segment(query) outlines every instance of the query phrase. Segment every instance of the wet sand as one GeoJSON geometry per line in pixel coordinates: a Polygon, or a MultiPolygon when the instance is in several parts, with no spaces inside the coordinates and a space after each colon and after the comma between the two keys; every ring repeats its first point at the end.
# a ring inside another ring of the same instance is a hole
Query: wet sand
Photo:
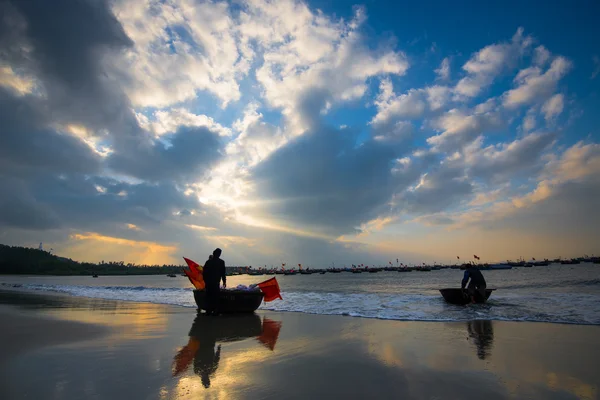
{"type": "Polygon", "coordinates": [[[597,399],[600,380],[600,327],[550,324],[485,321],[442,323],[391,321],[347,317],[265,312],[247,316],[198,317],[194,309],[150,304],[11,292],[0,292],[0,344],[0,399],[190,399],[195,398],[253,399],[360,398],[429,399],[523,399],[597,399]]]}

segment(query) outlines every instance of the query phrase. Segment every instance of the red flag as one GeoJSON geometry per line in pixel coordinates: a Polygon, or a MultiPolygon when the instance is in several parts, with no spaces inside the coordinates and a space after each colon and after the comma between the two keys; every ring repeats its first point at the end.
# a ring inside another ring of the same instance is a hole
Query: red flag
{"type": "Polygon", "coordinates": [[[181,349],[175,356],[173,361],[172,370],[173,376],[176,376],[185,371],[186,371],[189,366],[193,360],[196,353],[199,348],[199,342],[196,338],[190,337],[188,344],[181,349]]]}
{"type": "Polygon", "coordinates": [[[282,299],[280,293],[280,289],[277,281],[275,277],[272,278],[258,284],[259,287],[264,294],[264,301],[269,302],[278,299],[282,299]]]}
{"type": "Polygon", "coordinates": [[[281,322],[271,320],[265,317],[263,320],[262,328],[263,330],[261,334],[257,339],[268,348],[273,351],[277,342],[281,327],[281,322]]]}
{"type": "Polygon", "coordinates": [[[203,278],[203,268],[198,264],[192,260],[187,258],[183,257],[190,269],[189,271],[184,269],[184,272],[196,289],[200,290],[205,288],[205,284],[203,278]]]}

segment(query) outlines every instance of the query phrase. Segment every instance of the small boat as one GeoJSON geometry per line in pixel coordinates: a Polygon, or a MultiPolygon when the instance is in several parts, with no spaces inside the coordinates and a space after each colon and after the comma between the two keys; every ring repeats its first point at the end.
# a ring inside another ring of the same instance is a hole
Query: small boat
{"type": "MultiPolygon", "coordinates": [[[[446,288],[439,290],[443,297],[448,303],[452,304],[461,305],[465,305],[471,303],[470,297],[465,294],[462,289],[458,288],[446,288]]],[[[479,303],[484,303],[489,298],[491,294],[495,289],[486,289],[486,296],[485,300],[481,301],[475,301],[479,303]]]]}
{"type": "Polygon", "coordinates": [[[177,276],[174,274],[167,274],[167,276],[173,278],[177,276]]]}
{"type": "Polygon", "coordinates": [[[97,274],[93,274],[92,277],[94,278],[98,278],[98,275],[97,274]]]}
{"type": "Polygon", "coordinates": [[[322,275],[327,273],[325,272],[327,271],[322,271],[318,273],[322,275]]]}
{"type": "Polygon", "coordinates": [[[493,264],[489,265],[489,269],[492,270],[503,270],[512,269],[513,267],[514,266],[505,263],[502,263],[498,264],[493,264]]]}
{"type": "MultiPolygon", "coordinates": [[[[252,313],[259,307],[262,302],[264,295],[262,291],[225,290],[220,290],[219,307],[219,311],[222,313],[252,313]]],[[[203,290],[193,290],[195,301],[199,309],[206,310],[206,292],[203,290]]]]}

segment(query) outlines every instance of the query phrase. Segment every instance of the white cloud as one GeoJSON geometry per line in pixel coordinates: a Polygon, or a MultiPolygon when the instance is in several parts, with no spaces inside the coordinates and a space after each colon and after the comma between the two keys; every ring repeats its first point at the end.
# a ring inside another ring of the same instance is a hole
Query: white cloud
{"type": "MultiPolygon", "coordinates": [[[[268,8],[260,8],[250,7],[255,28],[256,21],[266,20],[264,24],[278,31],[273,43],[264,42],[264,63],[256,70],[256,76],[263,89],[263,95],[269,105],[282,109],[284,114],[297,133],[301,133],[311,124],[307,119],[306,110],[301,107],[302,101],[314,94],[318,94],[318,99],[311,99],[311,107],[320,106],[320,110],[311,110],[312,113],[322,111],[328,103],[344,102],[361,98],[367,89],[366,80],[371,77],[391,74],[403,75],[408,68],[408,62],[404,54],[390,50],[375,52],[365,47],[359,28],[365,19],[364,10],[357,8],[354,17],[348,22],[332,20],[319,13],[313,14],[304,9],[286,12],[277,8],[284,6],[288,2],[277,2],[278,7],[268,8]],[[290,38],[284,42],[280,43],[283,38],[290,38]]],[[[258,30],[258,37],[272,38],[270,31],[258,30]]]]}
{"type": "Polygon", "coordinates": [[[539,46],[534,49],[534,55],[533,60],[534,64],[538,65],[539,66],[544,66],[550,58],[551,57],[551,53],[542,45],[539,46]]]}
{"type": "Polygon", "coordinates": [[[442,80],[444,81],[449,79],[450,77],[450,61],[448,57],[447,57],[442,60],[442,61],[439,67],[435,70],[436,76],[437,74],[437,79],[442,80]]]}
{"type": "Polygon", "coordinates": [[[477,106],[473,111],[457,109],[453,109],[431,122],[433,127],[442,133],[428,138],[427,143],[438,151],[450,152],[467,145],[480,135],[489,130],[497,129],[504,124],[498,111],[493,106],[493,100],[490,100],[477,106]]]}
{"type": "Polygon", "coordinates": [[[556,89],[559,80],[563,78],[570,69],[572,64],[565,57],[555,57],[547,71],[542,74],[540,67],[531,67],[520,71],[514,80],[519,86],[506,92],[503,96],[503,105],[508,108],[513,108],[542,101],[550,97],[556,89]]]}
{"type": "Polygon", "coordinates": [[[523,28],[519,28],[513,37],[511,42],[490,45],[485,47],[474,54],[462,67],[468,74],[459,81],[454,89],[459,98],[462,97],[470,98],[479,95],[481,91],[493,83],[497,76],[507,68],[515,64],[520,56],[531,46],[532,40],[531,36],[523,36],[523,28]]]}
{"type": "Polygon", "coordinates": [[[134,45],[124,56],[112,61],[117,67],[122,75],[131,77],[124,80],[125,89],[134,105],[145,107],[163,107],[194,98],[198,91],[203,90],[213,94],[220,100],[223,106],[240,98],[240,93],[238,81],[246,75],[249,69],[249,55],[238,48],[238,40],[234,23],[228,5],[223,2],[209,2],[198,3],[192,0],[174,0],[162,3],[156,2],[121,0],[115,4],[114,11],[134,45]]]}
{"type": "Polygon", "coordinates": [[[142,127],[158,136],[176,132],[178,128],[182,126],[197,127],[203,126],[208,128],[212,131],[216,132],[221,136],[232,136],[231,130],[214,121],[214,119],[205,115],[200,115],[194,114],[184,108],[171,108],[173,109],[155,111],[153,114],[153,120],[151,120],[145,115],[140,113],[136,113],[137,121],[142,127]]]}
{"type": "Polygon", "coordinates": [[[390,79],[383,79],[380,84],[380,91],[375,101],[378,113],[373,117],[370,123],[376,126],[384,126],[399,119],[417,119],[421,117],[428,111],[437,111],[447,105],[450,100],[451,90],[445,86],[432,86],[421,89],[412,89],[403,94],[396,95],[393,90],[393,85],[390,79]]]}
{"type": "Polygon", "coordinates": [[[544,112],[546,121],[550,121],[552,120],[562,113],[564,106],[564,96],[561,94],[556,94],[546,101],[542,107],[542,111],[544,112]]]}

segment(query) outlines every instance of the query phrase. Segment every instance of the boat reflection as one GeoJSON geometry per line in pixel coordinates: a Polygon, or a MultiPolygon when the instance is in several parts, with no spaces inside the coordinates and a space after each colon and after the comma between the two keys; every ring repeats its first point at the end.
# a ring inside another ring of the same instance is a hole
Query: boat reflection
{"type": "Polygon", "coordinates": [[[194,373],[200,376],[203,386],[209,389],[212,379],[217,371],[221,357],[221,343],[234,342],[251,338],[255,338],[268,349],[274,351],[281,327],[281,322],[272,320],[266,317],[261,318],[255,314],[233,315],[222,315],[218,317],[207,316],[199,313],[196,317],[190,330],[188,343],[175,355],[173,362],[173,377],[186,372],[193,361],[194,373]]]}
{"type": "Polygon", "coordinates": [[[477,349],[477,355],[479,359],[483,360],[491,354],[491,349],[493,346],[493,328],[492,321],[486,320],[475,320],[467,322],[467,328],[469,336],[473,341],[477,349]]]}

